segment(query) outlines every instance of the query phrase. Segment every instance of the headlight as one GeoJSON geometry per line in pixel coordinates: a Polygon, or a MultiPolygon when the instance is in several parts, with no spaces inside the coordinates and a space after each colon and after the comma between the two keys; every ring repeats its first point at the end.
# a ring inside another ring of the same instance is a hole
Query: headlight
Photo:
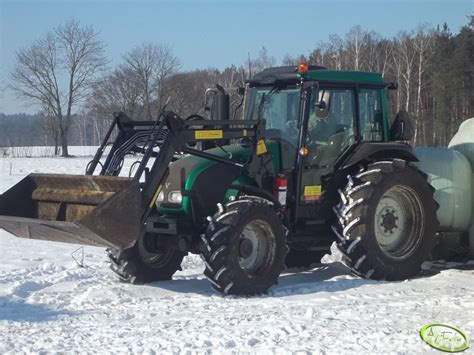
{"type": "Polygon", "coordinates": [[[164,195],[163,191],[161,191],[158,196],[157,198],[157,202],[163,202],[164,200],[164,195]]]}
{"type": "Polygon", "coordinates": [[[171,191],[168,196],[168,198],[169,202],[174,203],[181,203],[182,201],[182,195],[180,191],[171,191]]]}

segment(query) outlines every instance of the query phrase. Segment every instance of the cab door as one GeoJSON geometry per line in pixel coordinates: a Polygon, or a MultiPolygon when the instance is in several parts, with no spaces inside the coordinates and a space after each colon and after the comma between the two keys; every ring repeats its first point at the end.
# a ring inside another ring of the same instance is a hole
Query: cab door
{"type": "Polygon", "coordinates": [[[324,176],[333,172],[333,166],[339,156],[355,142],[356,131],[355,127],[356,113],[355,88],[348,87],[326,86],[312,85],[307,92],[307,109],[304,116],[303,133],[301,145],[305,150],[302,155],[299,191],[299,205],[306,206],[319,205],[324,189],[324,176]]]}

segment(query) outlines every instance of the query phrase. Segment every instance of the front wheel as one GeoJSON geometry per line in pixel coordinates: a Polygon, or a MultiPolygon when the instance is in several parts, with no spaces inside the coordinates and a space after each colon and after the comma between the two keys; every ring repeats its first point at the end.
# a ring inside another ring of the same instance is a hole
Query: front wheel
{"type": "Polygon", "coordinates": [[[348,182],[344,190],[340,191],[340,202],[334,209],[337,219],[333,229],[339,240],[337,245],[343,256],[343,260],[354,273],[367,278],[393,280],[400,280],[412,277],[418,274],[424,261],[428,260],[436,242],[436,233],[438,225],[436,214],[438,206],[433,197],[434,190],[426,180],[426,175],[419,171],[415,165],[398,159],[371,163],[356,174],[348,176],[348,182]]]}
{"type": "Polygon", "coordinates": [[[276,284],[279,276],[284,267],[286,252],[286,238],[284,226],[272,205],[260,199],[248,198],[244,197],[229,203],[211,219],[206,231],[202,238],[202,256],[206,266],[204,274],[209,280],[215,289],[226,294],[247,295],[265,293],[272,285],[276,284]]]}
{"type": "Polygon", "coordinates": [[[141,284],[158,281],[171,280],[172,276],[176,271],[181,270],[181,263],[185,255],[185,253],[161,243],[158,235],[151,233],[143,233],[133,247],[119,251],[110,251],[109,256],[111,263],[111,268],[119,277],[121,281],[136,284],[141,284]]]}

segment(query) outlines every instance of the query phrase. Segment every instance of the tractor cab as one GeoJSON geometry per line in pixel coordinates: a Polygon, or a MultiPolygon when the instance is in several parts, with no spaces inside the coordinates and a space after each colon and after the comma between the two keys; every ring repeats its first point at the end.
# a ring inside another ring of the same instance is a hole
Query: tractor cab
{"type": "Polygon", "coordinates": [[[320,206],[324,191],[329,187],[327,181],[333,181],[332,176],[364,143],[388,142],[387,85],[379,73],[347,72],[342,77],[341,72],[327,70],[323,67],[299,65],[295,70],[295,66],[272,68],[263,71],[247,83],[245,119],[251,120],[264,119],[266,123],[266,140],[279,142],[282,173],[288,177],[290,184],[289,196],[297,202],[293,212],[294,219],[319,214],[314,208],[320,206]]]}

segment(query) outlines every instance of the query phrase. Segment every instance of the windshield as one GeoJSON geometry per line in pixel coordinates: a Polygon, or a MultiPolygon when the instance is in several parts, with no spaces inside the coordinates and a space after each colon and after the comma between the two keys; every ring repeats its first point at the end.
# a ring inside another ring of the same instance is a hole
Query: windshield
{"type": "Polygon", "coordinates": [[[266,120],[266,138],[278,138],[283,139],[295,146],[297,145],[298,135],[298,130],[297,126],[299,110],[299,102],[300,88],[291,88],[279,89],[275,87],[268,87],[262,88],[252,88],[249,97],[249,103],[247,111],[247,119],[252,120],[256,120],[260,118],[266,120]]]}

